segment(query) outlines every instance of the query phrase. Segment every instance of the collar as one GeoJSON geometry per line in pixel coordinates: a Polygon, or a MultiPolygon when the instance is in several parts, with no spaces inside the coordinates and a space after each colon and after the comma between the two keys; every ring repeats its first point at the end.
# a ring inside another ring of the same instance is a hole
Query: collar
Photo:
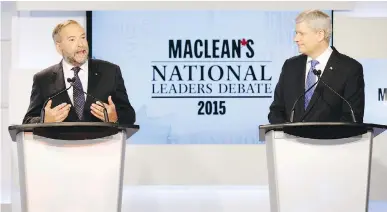
{"type": "MultiPolygon", "coordinates": [[[[64,70],[72,70],[73,66],[74,68],[75,66],[67,62],[66,60],[62,59],[62,65],[64,70]]],[[[80,66],[82,72],[83,69],[84,71],[87,70],[88,64],[88,60],[86,60],[86,62],[80,66]]]]}
{"type": "MultiPolygon", "coordinates": [[[[316,60],[320,63],[318,64],[327,64],[328,61],[332,52],[333,52],[332,48],[329,46],[322,54],[315,59],[316,60]]],[[[313,59],[309,56],[307,58],[307,63],[310,63],[313,59]]]]}

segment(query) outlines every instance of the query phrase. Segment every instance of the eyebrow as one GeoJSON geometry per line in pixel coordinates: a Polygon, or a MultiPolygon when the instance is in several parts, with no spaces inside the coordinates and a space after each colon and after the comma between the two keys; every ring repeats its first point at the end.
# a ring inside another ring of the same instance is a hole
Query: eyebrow
{"type": "MultiPolygon", "coordinates": [[[[70,36],[68,37],[66,38],[68,39],[77,37],[75,36],[70,36]]],[[[81,33],[81,36],[85,36],[86,34],[87,33],[83,33],[82,35],[81,33]]]]}

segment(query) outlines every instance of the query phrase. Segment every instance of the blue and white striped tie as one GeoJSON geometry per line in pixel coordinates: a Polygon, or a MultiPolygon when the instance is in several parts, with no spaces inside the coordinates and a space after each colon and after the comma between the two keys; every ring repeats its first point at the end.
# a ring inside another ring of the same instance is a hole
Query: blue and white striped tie
{"type": "MultiPolygon", "coordinates": [[[[313,71],[315,68],[317,64],[319,64],[320,63],[316,60],[312,60],[311,63],[311,67],[308,73],[305,85],[305,91],[311,87],[317,80],[317,76],[313,73],[313,71]]],[[[304,103],[305,110],[306,110],[314,92],[315,88],[314,86],[312,89],[308,91],[305,95],[305,105],[304,103]]]]}

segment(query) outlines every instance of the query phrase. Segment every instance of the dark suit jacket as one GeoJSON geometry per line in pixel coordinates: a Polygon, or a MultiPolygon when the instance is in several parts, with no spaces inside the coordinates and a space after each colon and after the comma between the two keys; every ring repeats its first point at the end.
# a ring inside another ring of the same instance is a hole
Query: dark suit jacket
{"type": "MultiPolygon", "coordinates": [[[[119,124],[133,124],[135,121],[135,112],[128,99],[128,97],[121,72],[120,67],[114,64],[100,60],[90,59],[88,62],[88,86],[87,93],[88,93],[106,103],[108,103],[108,96],[111,95],[116,108],[119,124]]],[[[60,63],[52,66],[34,75],[29,108],[23,120],[23,124],[34,123],[39,123],[40,121],[41,110],[45,101],[50,97],[65,89],[65,82],[62,65],[62,61],[60,63]]],[[[84,118],[83,122],[103,122],[91,114],[90,105],[96,101],[91,97],[87,95],[84,108],[84,118]]],[[[67,91],[55,97],[52,101],[52,108],[64,102],[72,104],[67,91]]],[[[76,113],[73,104],[68,116],[63,122],[78,122],[80,121],[76,113]]]]}
{"type": "MultiPolygon", "coordinates": [[[[340,53],[332,46],[333,51],[323,72],[321,79],[347,100],[352,106],[357,122],[362,123],[363,121],[365,100],[364,86],[363,68],[361,64],[355,60],[345,55],[340,53]]],[[[290,121],[291,110],[296,100],[305,90],[305,80],[307,55],[299,55],[285,61],[280,76],[279,81],[275,89],[274,99],[270,107],[268,118],[271,124],[285,123],[290,121]]],[[[309,122],[352,122],[350,109],[346,103],[339,97],[326,87],[323,83],[319,82],[316,88],[309,104],[306,110],[304,108],[304,98],[301,98],[295,108],[294,122],[298,122],[302,121],[309,122]]]]}

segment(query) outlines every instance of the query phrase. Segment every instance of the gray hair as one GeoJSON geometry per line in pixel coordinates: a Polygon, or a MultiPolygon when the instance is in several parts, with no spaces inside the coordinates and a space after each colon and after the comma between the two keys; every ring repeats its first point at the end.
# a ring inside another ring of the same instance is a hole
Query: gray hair
{"type": "Polygon", "coordinates": [[[325,39],[328,43],[329,42],[332,34],[332,22],[330,16],[319,10],[308,10],[299,14],[296,19],[296,23],[306,22],[314,31],[323,30],[325,35],[325,39]]]}
{"type": "Polygon", "coordinates": [[[58,24],[54,29],[52,33],[52,37],[55,43],[61,41],[60,36],[61,35],[59,35],[63,28],[64,28],[69,25],[73,24],[77,24],[77,25],[81,26],[77,21],[73,20],[68,20],[58,24]]]}

